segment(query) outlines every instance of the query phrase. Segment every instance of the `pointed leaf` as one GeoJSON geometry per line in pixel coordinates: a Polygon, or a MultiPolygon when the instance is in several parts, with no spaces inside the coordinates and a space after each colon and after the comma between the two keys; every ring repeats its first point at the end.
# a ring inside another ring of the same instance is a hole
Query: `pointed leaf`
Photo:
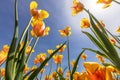
{"type": "Polygon", "coordinates": [[[89,33],[84,31],[82,31],[83,33],[87,35],[94,44],[101,50],[105,53],[109,53],[108,52],[104,46],[105,45],[103,45],[95,38],[89,33]]]}
{"type": "Polygon", "coordinates": [[[6,63],[6,65],[5,74],[6,72],[5,76],[6,80],[14,80],[14,75],[15,73],[13,68],[14,66],[13,67],[14,63],[13,60],[14,62],[14,57],[16,46],[18,35],[18,16],[17,3],[18,0],[15,0],[15,23],[14,34],[10,47],[7,58],[6,63]]]}
{"type": "Polygon", "coordinates": [[[20,59],[20,61],[18,65],[17,72],[16,73],[15,80],[23,80],[23,73],[25,66],[25,62],[26,54],[25,53],[27,45],[28,37],[28,30],[27,32],[24,43],[23,47],[20,52],[21,56],[18,57],[22,57],[20,59]]]}
{"type": "Polygon", "coordinates": [[[79,60],[81,56],[85,50],[83,50],[78,56],[76,60],[75,64],[73,68],[70,76],[71,76],[71,80],[73,80],[73,75],[76,70],[79,60]]]}
{"type": "Polygon", "coordinates": [[[47,58],[43,61],[45,62],[42,62],[40,66],[32,73],[28,79],[28,80],[32,80],[37,76],[39,72],[45,65],[53,56],[55,54],[60,50],[58,49],[61,49],[66,43],[67,42],[64,43],[57,49],[47,58]]]}

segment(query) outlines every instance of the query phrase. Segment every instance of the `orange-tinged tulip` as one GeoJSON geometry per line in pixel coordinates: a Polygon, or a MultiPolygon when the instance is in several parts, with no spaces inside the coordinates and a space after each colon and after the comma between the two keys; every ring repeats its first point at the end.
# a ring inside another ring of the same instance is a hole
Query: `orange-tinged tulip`
{"type": "Polygon", "coordinates": [[[80,79],[81,80],[91,80],[88,74],[86,73],[88,72],[82,72],[80,76],[81,76],[80,79]]]}
{"type": "Polygon", "coordinates": [[[8,45],[4,45],[2,49],[2,51],[5,51],[3,52],[8,53],[9,49],[9,46],[8,45]]]}
{"type": "Polygon", "coordinates": [[[30,10],[32,17],[33,15],[33,21],[34,19],[37,20],[42,20],[49,17],[49,13],[45,10],[37,10],[38,5],[36,1],[32,1],[30,4],[30,10]]]}
{"type": "Polygon", "coordinates": [[[63,74],[63,70],[62,67],[58,67],[57,71],[61,74],[63,74]]]}
{"type": "Polygon", "coordinates": [[[80,22],[81,29],[82,28],[89,28],[90,26],[90,22],[88,18],[83,18],[80,22]]]}
{"type": "Polygon", "coordinates": [[[99,61],[103,63],[104,62],[105,62],[104,58],[100,55],[96,55],[96,56],[99,60],[99,61]]]}
{"type": "Polygon", "coordinates": [[[4,51],[0,51],[0,65],[6,61],[7,57],[8,54],[4,54],[6,53],[4,51]]]}
{"type": "Polygon", "coordinates": [[[8,45],[4,45],[1,51],[0,52],[0,65],[6,61],[9,49],[9,46],[8,45]]]}
{"type": "Polygon", "coordinates": [[[30,11],[32,16],[35,17],[37,14],[38,16],[38,9],[37,11],[38,3],[36,1],[32,1],[30,4],[30,11]]]}
{"type": "Polygon", "coordinates": [[[39,61],[36,57],[34,60],[34,64],[38,64],[39,62],[39,61]]]}
{"type": "Polygon", "coordinates": [[[45,25],[43,21],[39,21],[37,22],[33,23],[35,22],[31,23],[32,25],[31,35],[34,37],[40,37],[48,35],[50,28],[48,27],[45,28],[45,25]]]}
{"type": "Polygon", "coordinates": [[[103,7],[103,9],[109,7],[112,2],[112,0],[98,0],[97,3],[104,4],[105,4],[103,7]]]}
{"type": "Polygon", "coordinates": [[[1,76],[5,76],[5,68],[1,68],[0,70],[2,71],[0,71],[1,73],[0,72],[1,76]]]}
{"type": "Polygon", "coordinates": [[[88,74],[92,80],[114,80],[110,71],[108,70],[103,66],[102,66],[96,62],[84,62],[84,64],[83,64],[86,69],[86,70],[88,74]]]}
{"type": "Polygon", "coordinates": [[[72,13],[73,17],[74,16],[82,11],[83,11],[84,5],[80,2],[78,0],[74,0],[73,2],[72,13]]]}
{"type": "Polygon", "coordinates": [[[32,32],[36,35],[34,36],[40,37],[38,36],[43,36],[44,35],[45,25],[43,21],[40,21],[36,23],[37,24],[32,25],[32,32]]]}
{"type": "MultiPolygon", "coordinates": [[[[59,49],[60,54],[61,53],[65,50],[66,46],[65,44],[63,47],[59,49]]],[[[56,48],[59,48],[62,44],[58,45],[57,44],[56,48]]]]}
{"type": "Polygon", "coordinates": [[[111,0],[98,0],[97,3],[100,3],[109,4],[113,1],[111,0]]]}
{"type": "Polygon", "coordinates": [[[43,80],[52,80],[52,76],[45,75],[45,79],[43,80]]]}
{"type": "Polygon", "coordinates": [[[117,42],[116,41],[114,38],[111,38],[110,41],[113,45],[117,42]]]}
{"type": "Polygon", "coordinates": [[[65,29],[61,30],[59,30],[61,36],[65,37],[66,36],[70,36],[71,34],[71,27],[67,26],[65,29]]]}
{"type": "Polygon", "coordinates": [[[49,13],[45,10],[41,10],[33,9],[31,11],[32,18],[33,16],[32,21],[37,20],[43,20],[49,17],[49,13]]]}
{"type": "Polygon", "coordinates": [[[44,61],[46,58],[46,53],[39,53],[41,54],[37,55],[37,59],[38,59],[40,63],[44,61]]]}
{"type": "Polygon", "coordinates": [[[54,70],[51,75],[54,79],[55,78],[57,77],[57,74],[54,70]]]}
{"type": "Polygon", "coordinates": [[[73,79],[76,80],[82,80],[80,78],[81,76],[79,72],[75,72],[73,75],[73,79]]]}
{"type": "Polygon", "coordinates": [[[81,56],[82,59],[85,60],[86,60],[87,56],[84,52],[81,56]]]}
{"type": "Polygon", "coordinates": [[[60,64],[63,58],[63,56],[64,55],[58,54],[54,56],[53,57],[54,61],[56,64],[60,64]]]}
{"type": "Polygon", "coordinates": [[[26,74],[29,69],[30,71],[30,69],[27,64],[24,69],[24,74],[26,74]]]}
{"type": "Polygon", "coordinates": [[[48,49],[47,51],[49,55],[50,53],[50,56],[53,52],[53,50],[52,49],[48,49]]]}
{"type": "Polygon", "coordinates": [[[36,1],[32,1],[30,4],[30,10],[32,17],[31,25],[32,25],[31,35],[34,37],[40,37],[45,36],[49,34],[50,28],[48,27],[45,28],[45,24],[44,24],[43,20],[49,17],[49,13],[45,10],[37,10],[37,7],[38,5],[36,1]]]}

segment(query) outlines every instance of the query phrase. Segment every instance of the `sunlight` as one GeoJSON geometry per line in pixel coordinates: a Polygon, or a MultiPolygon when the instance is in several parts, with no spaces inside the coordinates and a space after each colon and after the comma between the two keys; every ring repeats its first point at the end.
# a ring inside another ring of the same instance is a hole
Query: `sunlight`
{"type": "Polygon", "coordinates": [[[103,7],[103,4],[96,4],[96,0],[85,0],[87,1],[83,1],[81,2],[85,3],[85,8],[89,9],[91,12],[96,13],[100,13],[105,9],[101,8],[103,7]],[[89,3],[89,4],[88,5],[88,3],[89,3]]]}

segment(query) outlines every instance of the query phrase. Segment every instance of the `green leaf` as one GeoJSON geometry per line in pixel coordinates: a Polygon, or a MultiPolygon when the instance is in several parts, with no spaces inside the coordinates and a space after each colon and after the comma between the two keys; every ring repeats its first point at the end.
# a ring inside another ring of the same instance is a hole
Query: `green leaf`
{"type": "Polygon", "coordinates": [[[15,62],[14,67],[16,67],[17,62],[18,64],[20,52],[19,53],[20,45],[21,41],[22,42],[25,35],[28,30],[29,27],[31,22],[32,18],[31,18],[28,23],[21,36],[20,37],[20,38],[18,42],[17,48],[15,53],[15,57],[14,64],[15,62]]]}
{"type": "Polygon", "coordinates": [[[108,56],[105,54],[97,50],[94,50],[90,48],[84,48],[82,49],[88,50],[97,54],[103,56],[103,57],[108,59],[108,56]]]}
{"type": "Polygon", "coordinates": [[[16,46],[18,35],[18,16],[17,3],[18,0],[15,0],[15,25],[13,39],[12,40],[8,54],[6,62],[6,69],[5,74],[6,72],[5,76],[6,80],[14,80],[14,75],[15,73],[13,68],[14,68],[13,64],[14,66],[13,60],[14,62],[14,57],[16,46]]]}
{"type": "Polygon", "coordinates": [[[93,21],[91,16],[90,15],[90,19],[92,27],[93,27],[97,34],[100,38],[106,48],[109,52],[109,54],[106,54],[110,57],[114,57],[112,56],[118,57],[118,54],[115,48],[111,42],[110,43],[109,37],[108,37],[103,33],[99,31],[100,30],[95,27],[95,23],[93,21]]]}
{"type": "Polygon", "coordinates": [[[34,43],[31,49],[29,54],[28,55],[26,59],[26,64],[27,64],[30,57],[33,49],[34,49],[36,45],[39,40],[39,36],[34,43]]]}
{"type": "Polygon", "coordinates": [[[91,14],[92,17],[98,25],[104,34],[106,34],[106,36],[108,36],[106,31],[99,21],[94,17],[95,16],[91,14]]]}
{"type": "Polygon", "coordinates": [[[108,51],[108,53],[104,53],[110,58],[110,60],[118,69],[120,69],[120,62],[119,61],[120,59],[117,51],[113,45],[110,41],[108,36],[103,32],[100,31],[96,26],[92,18],[94,17],[92,16],[90,16],[92,15],[88,12],[90,19],[91,24],[93,29],[99,38],[101,43],[101,41],[102,41],[101,45],[102,43],[108,51]]]}
{"type": "MultiPolygon", "coordinates": [[[[91,13],[86,9],[84,9],[89,15],[90,16],[93,18],[98,25],[102,31],[102,32],[108,36],[104,28],[94,15],[91,13]]],[[[98,27],[96,26],[95,24],[96,28],[98,27]]]]}
{"type": "Polygon", "coordinates": [[[42,62],[40,66],[32,73],[28,79],[28,80],[32,80],[37,76],[39,72],[45,65],[53,56],[55,54],[60,50],[58,49],[61,49],[66,43],[67,42],[64,43],[57,49],[47,58],[43,61],[45,62],[42,62]]]}
{"type": "Polygon", "coordinates": [[[84,31],[82,31],[83,33],[87,35],[92,42],[101,50],[105,53],[109,53],[108,52],[104,46],[105,45],[103,45],[94,37],[89,33],[84,31]]]}
{"type": "Polygon", "coordinates": [[[19,63],[18,62],[18,67],[16,73],[15,80],[23,80],[23,74],[25,73],[23,73],[25,66],[26,52],[25,54],[27,45],[28,37],[28,30],[27,32],[24,43],[23,47],[20,52],[21,56],[18,57],[21,57],[19,63]]]}
{"type": "Polygon", "coordinates": [[[73,77],[72,77],[74,73],[76,70],[79,60],[81,56],[85,50],[83,50],[78,56],[76,60],[75,64],[73,68],[70,76],[71,76],[71,80],[73,80],[73,77]]]}

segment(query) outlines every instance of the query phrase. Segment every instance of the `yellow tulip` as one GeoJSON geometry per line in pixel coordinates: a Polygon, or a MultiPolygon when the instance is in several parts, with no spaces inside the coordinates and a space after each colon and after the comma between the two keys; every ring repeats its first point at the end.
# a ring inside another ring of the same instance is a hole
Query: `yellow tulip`
{"type": "Polygon", "coordinates": [[[103,10],[105,8],[108,8],[112,2],[112,0],[99,0],[95,3],[106,4],[103,6],[103,10]]]}
{"type": "Polygon", "coordinates": [[[78,0],[74,0],[73,2],[72,13],[73,17],[74,16],[79,13],[83,11],[84,5],[80,2],[78,0]]]}
{"type": "Polygon", "coordinates": [[[9,49],[9,46],[8,45],[4,45],[1,51],[0,52],[0,65],[6,61],[9,49]]]}
{"type": "Polygon", "coordinates": [[[63,56],[64,55],[58,54],[54,56],[53,57],[54,61],[56,64],[60,64],[63,58],[63,56]]]}
{"type": "Polygon", "coordinates": [[[106,67],[102,66],[96,62],[84,62],[83,64],[88,74],[92,80],[115,80],[113,78],[110,70],[106,69],[106,67]]]}
{"type": "MultiPolygon", "coordinates": [[[[65,44],[63,47],[59,49],[60,54],[61,53],[65,50],[66,46],[65,44]]],[[[58,45],[57,44],[56,48],[59,48],[62,44],[58,45]]]]}
{"type": "Polygon", "coordinates": [[[89,28],[90,26],[90,22],[88,18],[83,18],[80,22],[81,29],[82,28],[89,28]]]}
{"type": "Polygon", "coordinates": [[[59,30],[61,36],[65,37],[66,36],[70,36],[71,34],[71,27],[67,26],[65,29],[61,30],[59,30]]]}

